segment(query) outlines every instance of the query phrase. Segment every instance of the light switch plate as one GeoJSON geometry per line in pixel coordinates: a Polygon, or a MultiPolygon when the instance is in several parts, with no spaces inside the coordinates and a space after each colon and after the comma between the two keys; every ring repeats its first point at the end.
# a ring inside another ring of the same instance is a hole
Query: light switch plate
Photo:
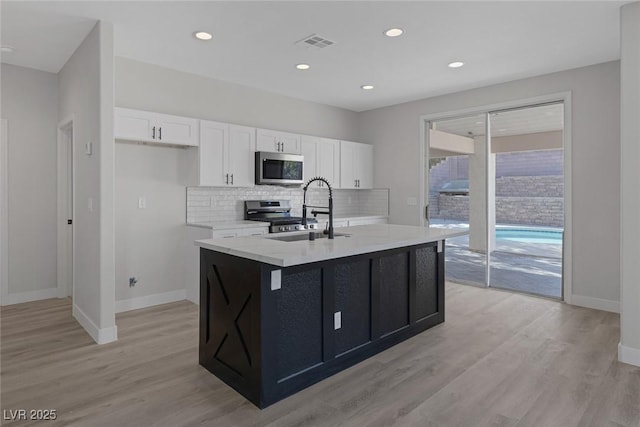
{"type": "Polygon", "coordinates": [[[416,206],[418,204],[417,199],[416,197],[408,197],[407,200],[407,205],[412,206],[416,206]]]}
{"type": "Polygon", "coordinates": [[[339,311],[334,313],[334,330],[342,329],[341,328],[341,312],[339,311]]]}
{"type": "Polygon", "coordinates": [[[89,142],[85,143],[85,154],[89,156],[92,155],[92,142],[89,142]]]}
{"type": "Polygon", "coordinates": [[[94,211],[94,207],[93,198],[89,197],[87,201],[87,207],[89,212],[93,212],[94,211]]]}
{"type": "Polygon", "coordinates": [[[146,209],[146,199],[144,196],[140,196],[138,200],[138,208],[141,209],[146,209]]]}
{"type": "Polygon", "coordinates": [[[272,291],[281,289],[281,270],[275,270],[271,271],[271,289],[272,291]]]}

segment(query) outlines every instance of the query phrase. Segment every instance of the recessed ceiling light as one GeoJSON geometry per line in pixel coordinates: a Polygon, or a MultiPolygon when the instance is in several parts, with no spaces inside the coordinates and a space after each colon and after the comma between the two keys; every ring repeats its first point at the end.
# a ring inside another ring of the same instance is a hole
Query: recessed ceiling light
{"type": "Polygon", "coordinates": [[[397,37],[403,34],[404,31],[402,29],[398,28],[392,28],[385,31],[384,34],[389,37],[397,37]]]}
{"type": "Polygon", "coordinates": [[[212,39],[212,34],[202,31],[198,31],[194,33],[194,37],[200,40],[207,41],[212,39]]]}
{"type": "Polygon", "coordinates": [[[15,50],[12,46],[4,45],[0,47],[0,52],[5,53],[10,53],[15,51],[15,50]]]}
{"type": "Polygon", "coordinates": [[[366,90],[370,90],[374,89],[374,86],[372,85],[363,85],[362,84],[361,89],[366,90]]]}
{"type": "Polygon", "coordinates": [[[460,61],[456,61],[448,64],[448,67],[451,68],[459,68],[463,66],[464,64],[465,63],[460,61]]]}
{"type": "Polygon", "coordinates": [[[301,64],[297,64],[296,67],[299,70],[308,70],[310,67],[310,65],[303,63],[299,63],[301,64]]]}

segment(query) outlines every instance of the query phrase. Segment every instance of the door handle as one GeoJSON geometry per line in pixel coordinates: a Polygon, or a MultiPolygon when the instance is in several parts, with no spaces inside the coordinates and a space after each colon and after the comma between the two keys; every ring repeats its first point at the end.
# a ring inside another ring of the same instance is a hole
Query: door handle
{"type": "Polygon", "coordinates": [[[152,139],[155,139],[156,137],[155,135],[156,131],[156,127],[154,126],[152,129],[152,139]]]}

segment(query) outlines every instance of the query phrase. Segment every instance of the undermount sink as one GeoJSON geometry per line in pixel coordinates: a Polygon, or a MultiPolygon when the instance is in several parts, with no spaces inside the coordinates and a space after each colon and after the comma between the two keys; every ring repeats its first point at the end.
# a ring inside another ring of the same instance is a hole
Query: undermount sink
{"type": "MultiPolygon", "coordinates": [[[[292,242],[297,241],[310,240],[308,232],[304,234],[288,235],[273,237],[269,237],[270,239],[275,240],[286,242],[292,242]]],[[[315,239],[324,239],[328,238],[328,234],[325,234],[321,232],[314,232],[315,239]]],[[[350,237],[350,234],[340,233],[334,233],[334,238],[341,237],[350,237]]]]}

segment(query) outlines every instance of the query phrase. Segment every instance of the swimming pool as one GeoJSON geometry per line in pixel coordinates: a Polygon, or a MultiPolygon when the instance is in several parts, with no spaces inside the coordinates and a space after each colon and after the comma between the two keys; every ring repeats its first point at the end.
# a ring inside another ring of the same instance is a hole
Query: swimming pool
{"type": "Polygon", "coordinates": [[[557,230],[522,228],[496,228],[496,239],[500,239],[524,243],[562,244],[562,231],[557,230]]]}

